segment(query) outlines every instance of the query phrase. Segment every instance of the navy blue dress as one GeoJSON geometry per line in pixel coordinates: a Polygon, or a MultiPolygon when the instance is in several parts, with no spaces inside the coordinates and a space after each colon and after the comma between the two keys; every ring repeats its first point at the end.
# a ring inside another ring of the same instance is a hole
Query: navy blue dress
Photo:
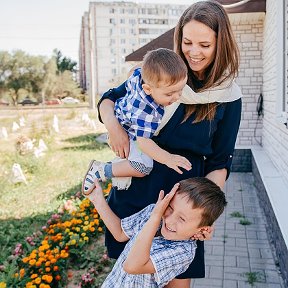
{"type": "MultiPolygon", "coordinates": [[[[192,169],[189,171],[184,170],[182,175],[167,166],[154,161],[154,166],[152,171],[149,175],[142,178],[133,178],[132,183],[128,190],[118,190],[113,188],[109,196],[108,201],[109,205],[114,212],[121,218],[129,216],[139,211],[148,205],[157,201],[159,192],[162,188],[167,194],[175,183],[183,179],[199,176],[205,176],[210,172],[219,169],[226,168],[228,177],[241,116],[241,99],[227,103],[219,103],[214,120],[210,121],[202,121],[198,123],[192,123],[195,116],[193,113],[183,124],[185,109],[185,104],[180,104],[173,116],[166,125],[160,132],[158,136],[153,139],[160,147],[171,153],[181,155],[187,158],[192,163],[192,169]]],[[[187,271],[177,277],[178,279],[193,278],[205,278],[204,246],[204,241],[197,241],[197,248],[195,257],[187,271]]],[[[105,242],[108,250],[108,255],[113,258],[118,258],[126,243],[117,242],[107,230],[105,242]]],[[[120,86],[110,90],[104,94],[98,105],[105,99],[109,99],[113,101],[120,97],[124,96],[126,92],[125,85],[120,86]]]]}

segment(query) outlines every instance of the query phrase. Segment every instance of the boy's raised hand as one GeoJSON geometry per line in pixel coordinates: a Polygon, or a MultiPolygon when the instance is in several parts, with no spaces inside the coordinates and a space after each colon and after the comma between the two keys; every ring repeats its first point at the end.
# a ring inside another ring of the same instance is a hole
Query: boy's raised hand
{"type": "Polygon", "coordinates": [[[91,193],[87,195],[83,195],[87,198],[94,204],[95,203],[101,199],[103,198],[104,199],[103,191],[101,186],[98,181],[97,178],[94,181],[94,187],[91,193]]]}
{"type": "Polygon", "coordinates": [[[159,219],[161,219],[170,202],[174,196],[179,187],[179,183],[176,183],[171,190],[165,197],[164,195],[164,191],[162,190],[160,191],[158,199],[154,208],[151,216],[153,215],[157,217],[159,219]]]}
{"type": "Polygon", "coordinates": [[[183,174],[183,172],[179,169],[180,167],[183,168],[188,171],[192,169],[192,166],[188,159],[185,158],[185,157],[175,154],[170,154],[170,156],[167,160],[165,164],[170,168],[174,169],[174,170],[180,174],[183,174]]]}

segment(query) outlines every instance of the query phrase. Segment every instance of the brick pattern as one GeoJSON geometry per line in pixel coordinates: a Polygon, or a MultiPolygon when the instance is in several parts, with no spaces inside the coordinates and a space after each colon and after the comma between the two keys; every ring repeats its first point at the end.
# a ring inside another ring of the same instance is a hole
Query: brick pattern
{"type": "Polygon", "coordinates": [[[252,173],[232,173],[226,184],[225,192],[227,196],[228,204],[223,214],[217,221],[215,225],[215,231],[213,239],[205,242],[206,279],[194,279],[190,288],[211,288],[215,287],[224,288],[249,288],[252,286],[248,282],[248,275],[245,273],[252,273],[249,275],[257,275],[257,281],[253,283],[255,288],[283,288],[285,287],[277,266],[277,260],[274,247],[269,242],[266,229],[267,221],[259,205],[254,180],[252,173]],[[239,223],[241,218],[231,217],[232,212],[238,212],[245,216],[245,218],[251,222],[251,225],[244,226],[239,223]]]}
{"type": "Polygon", "coordinates": [[[235,149],[232,162],[231,169],[232,172],[251,172],[252,170],[251,160],[252,152],[251,154],[251,149],[235,149]]]}
{"type": "Polygon", "coordinates": [[[264,14],[261,18],[256,16],[254,20],[253,17],[246,19],[239,18],[231,16],[231,23],[240,51],[240,68],[238,77],[236,82],[240,85],[243,95],[242,117],[236,145],[253,145],[261,143],[262,118],[258,118],[257,110],[256,112],[258,98],[261,92],[263,80],[262,78],[263,70],[262,55],[263,39],[263,26],[264,14]]]}

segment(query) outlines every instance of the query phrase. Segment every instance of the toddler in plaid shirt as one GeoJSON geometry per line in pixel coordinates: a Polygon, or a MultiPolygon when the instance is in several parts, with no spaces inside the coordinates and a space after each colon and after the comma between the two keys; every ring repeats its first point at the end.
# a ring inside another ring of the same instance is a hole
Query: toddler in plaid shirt
{"type": "MultiPolygon", "coordinates": [[[[130,141],[130,149],[128,159],[114,163],[103,163],[95,160],[91,161],[89,168],[85,176],[82,187],[82,191],[84,195],[90,194],[94,186],[94,179],[97,178],[101,181],[116,177],[143,177],[151,172],[153,165],[153,159],[164,164],[182,174],[182,172],[179,167],[189,170],[191,169],[191,163],[184,157],[169,153],[162,149],[151,139],[159,125],[164,114],[164,107],[169,105],[178,100],[187,81],[187,68],[181,57],[171,50],[162,48],[148,52],[144,57],[142,68],[135,69],[134,73],[129,78],[126,83],[126,88],[127,92],[126,96],[118,100],[115,105],[115,114],[121,124],[128,134],[130,141]]],[[[123,185],[126,187],[119,187],[120,184],[114,186],[127,189],[131,183],[123,185]]]]}
{"type": "Polygon", "coordinates": [[[164,197],[164,190],[160,191],[157,203],[149,205],[139,212],[121,220],[111,209],[108,205],[103,195],[102,189],[97,180],[95,180],[95,186],[93,191],[87,196],[94,205],[97,211],[107,227],[117,241],[122,242],[129,240],[114,266],[113,269],[104,282],[101,288],[132,288],[155,287],[163,287],[177,276],[185,271],[193,260],[196,249],[196,241],[193,240],[193,236],[204,230],[209,230],[214,222],[222,213],[227,203],[225,195],[215,183],[204,177],[197,177],[183,180],[176,184],[168,194],[164,197]]]}

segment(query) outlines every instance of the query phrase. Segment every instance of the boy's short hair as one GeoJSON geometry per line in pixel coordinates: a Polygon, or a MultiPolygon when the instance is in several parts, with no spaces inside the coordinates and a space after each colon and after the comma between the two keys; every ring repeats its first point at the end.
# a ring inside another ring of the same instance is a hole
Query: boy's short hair
{"type": "Polygon", "coordinates": [[[187,68],[182,58],[177,54],[171,50],[164,48],[158,48],[160,49],[153,50],[146,53],[143,59],[142,68],[142,77],[145,83],[158,87],[158,83],[161,81],[167,82],[170,86],[184,79],[187,75],[187,68]]]}
{"type": "Polygon", "coordinates": [[[222,214],[227,203],[225,195],[218,185],[217,185],[212,181],[207,178],[203,177],[196,177],[180,181],[180,185],[177,191],[178,194],[184,194],[184,197],[188,197],[187,201],[192,203],[192,208],[199,208],[203,209],[202,218],[199,227],[207,226],[211,226],[220,215],[222,214]]]}

